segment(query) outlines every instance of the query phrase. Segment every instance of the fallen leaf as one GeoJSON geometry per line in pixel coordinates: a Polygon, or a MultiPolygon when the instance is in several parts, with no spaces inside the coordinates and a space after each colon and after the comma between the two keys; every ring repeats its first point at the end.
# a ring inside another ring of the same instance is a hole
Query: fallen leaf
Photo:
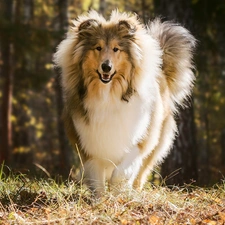
{"type": "Polygon", "coordinates": [[[202,225],[217,225],[217,222],[212,220],[207,219],[202,221],[202,225]]]}
{"type": "Polygon", "coordinates": [[[121,222],[121,224],[126,225],[128,224],[128,221],[126,219],[122,219],[121,222]]]}
{"type": "Polygon", "coordinates": [[[219,212],[219,215],[222,221],[223,220],[225,223],[225,212],[219,212]]]}
{"type": "Polygon", "coordinates": [[[152,215],[149,217],[149,223],[152,225],[154,225],[159,224],[160,218],[158,216],[152,215]]]}

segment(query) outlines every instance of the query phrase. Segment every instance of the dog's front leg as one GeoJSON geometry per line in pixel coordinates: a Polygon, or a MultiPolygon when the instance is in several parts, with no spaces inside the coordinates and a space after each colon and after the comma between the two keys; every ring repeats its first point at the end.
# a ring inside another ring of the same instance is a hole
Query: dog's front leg
{"type": "Polygon", "coordinates": [[[105,165],[103,161],[99,159],[93,159],[95,158],[87,160],[84,164],[84,181],[88,186],[94,194],[97,197],[101,197],[102,193],[104,193],[105,189],[105,165]]]}
{"type": "Polygon", "coordinates": [[[142,164],[142,157],[138,147],[136,146],[135,146],[127,153],[126,153],[123,159],[119,165],[115,168],[112,174],[111,180],[110,182],[113,188],[118,189],[122,188],[121,187],[121,186],[125,188],[132,188],[133,183],[137,175],[142,164]]]}

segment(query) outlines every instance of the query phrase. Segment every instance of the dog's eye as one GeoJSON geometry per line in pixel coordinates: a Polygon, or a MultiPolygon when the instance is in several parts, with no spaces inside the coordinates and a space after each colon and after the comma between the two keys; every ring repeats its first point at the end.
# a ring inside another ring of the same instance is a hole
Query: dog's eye
{"type": "Polygon", "coordinates": [[[117,52],[119,49],[115,47],[113,49],[114,52],[117,52]]]}
{"type": "Polygon", "coordinates": [[[101,51],[103,49],[100,47],[101,46],[97,47],[96,48],[97,51],[101,51]]]}

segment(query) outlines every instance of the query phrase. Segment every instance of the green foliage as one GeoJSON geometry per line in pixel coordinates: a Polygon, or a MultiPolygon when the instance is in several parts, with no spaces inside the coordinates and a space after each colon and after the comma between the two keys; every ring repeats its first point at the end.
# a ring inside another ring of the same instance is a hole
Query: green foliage
{"type": "MultiPolygon", "coordinates": [[[[58,43],[62,40],[65,30],[60,25],[60,9],[57,0],[34,0],[25,5],[25,1],[18,1],[12,0],[14,4],[14,12],[11,21],[5,13],[4,3],[9,1],[0,1],[0,68],[4,63],[2,56],[2,40],[10,40],[14,47],[13,114],[11,118],[13,125],[13,166],[20,168],[33,167],[33,162],[37,162],[46,166],[49,171],[57,171],[61,160],[59,138],[57,131],[57,122],[59,118],[57,111],[55,74],[52,63],[52,56],[58,43]]],[[[194,93],[195,120],[197,128],[197,139],[199,147],[198,155],[199,171],[209,168],[210,175],[206,174],[211,183],[220,180],[225,171],[223,155],[224,148],[221,144],[222,140],[222,134],[225,129],[225,122],[224,118],[225,112],[225,45],[224,41],[225,35],[224,23],[225,13],[225,4],[223,0],[214,1],[208,0],[189,0],[192,11],[192,17],[191,31],[198,40],[198,45],[195,58],[197,78],[194,93]]],[[[144,22],[155,15],[156,11],[160,13],[160,9],[164,1],[145,0],[139,1],[129,0],[125,1],[113,0],[73,0],[68,2],[68,13],[69,19],[73,19],[81,13],[93,8],[102,12],[105,16],[109,15],[111,10],[117,8],[121,11],[135,11],[144,22]]],[[[0,104],[2,100],[2,91],[4,87],[4,74],[0,73],[0,104]]],[[[174,7],[175,2],[171,2],[171,7],[174,7]]],[[[0,170],[0,177],[3,175],[0,170]]]]}

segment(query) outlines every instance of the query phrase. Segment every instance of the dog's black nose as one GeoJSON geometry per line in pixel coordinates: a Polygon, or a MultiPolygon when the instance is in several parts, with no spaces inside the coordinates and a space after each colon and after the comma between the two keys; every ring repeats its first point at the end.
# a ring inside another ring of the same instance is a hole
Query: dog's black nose
{"type": "Polygon", "coordinates": [[[106,60],[106,61],[102,63],[101,67],[102,67],[103,72],[107,72],[106,73],[110,72],[110,71],[112,67],[112,66],[109,60],[106,60]]]}

